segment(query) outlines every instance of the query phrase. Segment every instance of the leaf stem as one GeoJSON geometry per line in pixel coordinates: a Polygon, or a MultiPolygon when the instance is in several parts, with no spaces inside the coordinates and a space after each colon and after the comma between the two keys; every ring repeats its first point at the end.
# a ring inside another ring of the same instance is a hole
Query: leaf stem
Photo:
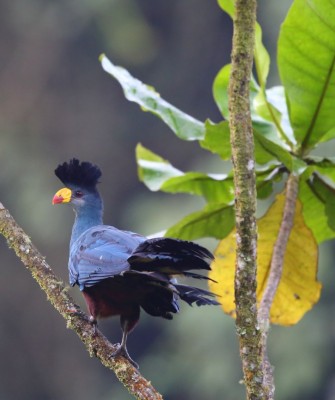
{"type": "Polygon", "coordinates": [[[273,251],[269,275],[264,293],[260,305],[258,313],[258,318],[262,333],[262,349],[265,374],[264,379],[267,384],[271,389],[270,392],[271,398],[273,398],[274,390],[273,374],[272,367],[266,355],[268,332],[269,331],[270,311],[282,274],[286,249],[290,234],[293,227],[296,203],[298,194],[299,180],[298,176],[291,174],[288,179],[286,187],[286,197],[282,220],[277,239],[273,251]]]}
{"type": "Polygon", "coordinates": [[[67,321],[67,327],[75,331],[85,346],[91,356],[96,356],[104,366],[114,371],[117,377],[134,397],[141,400],[162,400],[162,397],[148,381],[123,357],[111,358],[110,354],[117,349],[97,330],[96,335],[92,335],[92,327],[87,317],[73,301],[68,294],[64,285],[61,281],[53,272],[51,268],[46,262],[44,258],[35,247],[28,236],[18,225],[5,207],[0,203],[0,234],[5,237],[9,245],[15,252],[22,262],[30,272],[41,288],[47,295],[48,299],[56,309],[67,321]]]}

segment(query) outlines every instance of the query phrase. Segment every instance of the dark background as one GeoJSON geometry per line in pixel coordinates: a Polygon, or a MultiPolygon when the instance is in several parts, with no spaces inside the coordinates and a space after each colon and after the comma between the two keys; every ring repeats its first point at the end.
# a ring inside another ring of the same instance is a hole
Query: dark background
{"type": "MultiPolygon", "coordinates": [[[[62,186],[52,172],[57,165],[73,156],[99,164],[104,173],[100,188],[105,200],[105,223],[146,234],[161,230],[202,205],[200,199],[149,192],[137,179],[134,150],[138,141],[171,161],[177,168],[221,172],[218,160],[200,149],[197,143],[182,142],[158,119],[125,100],[118,84],[103,71],[98,61],[99,54],[104,52],[116,63],[128,68],[133,75],[156,88],[166,100],[199,119],[221,120],[211,94],[212,82],[220,67],[229,62],[232,25],[230,19],[221,12],[215,1],[191,0],[101,0],[95,1],[79,0],[0,0],[0,199],[26,231],[60,277],[67,282],[68,246],[73,217],[70,207],[51,207],[52,195],[62,186]]],[[[75,334],[65,328],[64,321],[46,300],[45,296],[1,238],[0,345],[0,399],[12,400],[129,399],[128,393],[98,361],[90,358],[75,334]]],[[[217,307],[197,309],[185,305],[172,322],[142,316],[141,322],[129,340],[129,350],[140,365],[141,371],[169,400],[244,399],[244,387],[238,383],[242,376],[234,322],[217,307]]],[[[331,242],[321,246],[319,279],[325,284],[321,301],[297,326],[291,328],[273,327],[270,338],[271,360],[276,367],[277,399],[335,399],[334,338],[334,279],[331,242]]],[[[264,35],[264,41],[273,57],[269,86],[279,83],[275,66],[276,44],[279,27],[291,1],[261,0],[258,12],[264,35]]],[[[102,322],[100,328],[113,341],[120,341],[119,322],[102,322]]],[[[70,290],[76,301],[84,305],[77,287],[70,290]]],[[[216,243],[207,242],[213,249],[216,243]]]]}

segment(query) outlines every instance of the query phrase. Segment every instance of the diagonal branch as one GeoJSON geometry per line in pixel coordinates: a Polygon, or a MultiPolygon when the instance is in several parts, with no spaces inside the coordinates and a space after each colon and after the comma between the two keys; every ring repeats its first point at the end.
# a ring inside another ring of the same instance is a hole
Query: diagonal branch
{"type": "Polygon", "coordinates": [[[67,327],[75,331],[83,343],[91,356],[96,356],[104,366],[114,371],[117,377],[134,397],[141,400],[162,400],[162,397],[148,381],[126,360],[122,357],[111,358],[110,354],[117,349],[97,330],[97,335],[92,335],[92,327],[85,313],[83,313],[68,294],[64,285],[55,275],[43,256],[39,252],[32,243],[30,239],[21,228],[17,224],[6,208],[0,203],[0,234],[5,237],[9,245],[20,259],[47,295],[48,299],[67,322],[67,327]]]}

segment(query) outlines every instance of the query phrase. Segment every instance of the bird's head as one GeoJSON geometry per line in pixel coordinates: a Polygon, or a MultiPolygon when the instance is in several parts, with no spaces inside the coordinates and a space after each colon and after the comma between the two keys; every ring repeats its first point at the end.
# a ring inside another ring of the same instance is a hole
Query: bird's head
{"type": "Polygon", "coordinates": [[[80,209],[84,206],[96,206],[98,198],[100,201],[100,198],[96,186],[101,176],[101,171],[97,166],[87,162],[81,162],[77,159],[73,159],[68,162],[66,162],[58,166],[55,171],[56,176],[61,180],[65,187],[56,192],[51,203],[56,204],[71,203],[76,210],[80,209]]]}

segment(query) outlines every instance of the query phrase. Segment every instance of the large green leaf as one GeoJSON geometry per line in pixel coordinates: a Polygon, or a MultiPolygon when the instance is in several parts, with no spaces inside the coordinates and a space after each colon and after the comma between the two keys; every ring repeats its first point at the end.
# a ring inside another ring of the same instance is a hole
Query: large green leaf
{"type": "Polygon", "coordinates": [[[267,135],[262,134],[256,130],[254,131],[255,137],[259,142],[265,149],[286,166],[288,170],[300,175],[306,170],[307,164],[302,160],[291,154],[290,150],[275,136],[271,135],[267,135]]]}
{"type": "Polygon", "coordinates": [[[170,178],[183,175],[183,172],[174,167],[166,160],[142,146],[141,144],[138,144],[136,148],[136,157],[138,165],[138,171],[139,179],[147,185],[150,190],[155,191],[159,190],[166,181],[170,178]]]}
{"type": "Polygon", "coordinates": [[[255,156],[256,163],[261,165],[269,163],[276,159],[276,156],[265,148],[258,139],[256,135],[254,135],[255,156]]]}
{"type": "Polygon", "coordinates": [[[155,191],[159,190],[170,193],[187,193],[202,196],[209,202],[231,203],[234,199],[233,180],[232,175],[220,174],[208,174],[197,172],[192,172],[184,173],[174,167],[166,160],[139,144],[136,149],[136,157],[138,165],[138,173],[141,181],[145,183],[150,190],[155,191]]]}
{"type": "Polygon", "coordinates": [[[255,45],[254,56],[257,75],[258,81],[261,88],[265,89],[267,78],[269,72],[270,64],[270,58],[268,53],[265,47],[262,42],[262,30],[259,24],[256,22],[255,35],[255,45]]]}
{"type": "Polygon", "coordinates": [[[331,239],[335,237],[335,231],[330,227],[328,222],[328,218],[326,214],[326,205],[324,201],[320,196],[320,195],[313,185],[313,181],[309,179],[306,181],[301,179],[299,185],[299,197],[302,203],[303,207],[303,214],[305,221],[308,226],[312,231],[318,243],[331,239]]]}
{"type": "Polygon", "coordinates": [[[281,28],[278,46],[278,66],[282,82],[285,88],[289,109],[291,123],[298,143],[302,145],[303,149],[311,148],[322,139],[325,134],[335,126],[334,104],[335,100],[335,77],[334,73],[335,59],[335,9],[333,0],[295,0],[281,28]]]}
{"type": "Polygon", "coordinates": [[[295,139],[292,127],[290,123],[289,117],[286,100],[285,91],[283,86],[276,86],[266,90],[266,97],[268,102],[277,109],[280,113],[280,125],[285,137],[282,137],[283,140],[291,145],[296,145],[296,139],[295,139]]]}
{"type": "Polygon", "coordinates": [[[312,177],[311,182],[314,192],[317,196],[325,205],[325,212],[327,216],[328,220],[327,221],[330,228],[335,232],[335,190],[334,185],[332,186],[325,181],[324,178],[316,173],[312,177]]]}
{"type": "Polygon", "coordinates": [[[335,157],[324,157],[312,155],[310,155],[304,160],[313,168],[313,172],[316,172],[315,171],[329,179],[333,181],[333,186],[335,183],[335,157]]]}
{"type": "Polygon", "coordinates": [[[166,231],[165,236],[178,238],[186,240],[192,240],[204,237],[213,237],[219,239],[221,239],[228,235],[235,225],[234,208],[233,206],[229,206],[225,204],[209,204],[200,211],[195,212],[187,216],[166,231]]]}
{"type": "Polygon", "coordinates": [[[132,77],[128,71],[122,67],[116,66],[104,55],[100,55],[100,59],[103,69],[115,78],[121,85],[123,89],[125,97],[129,100],[135,102],[141,106],[145,111],[149,111],[161,118],[172,130],[178,137],[184,140],[200,140],[204,138],[205,132],[204,124],[191,116],[183,112],[160,97],[159,93],[156,92],[153,87],[144,84],[136,78],[132,77]]]}
{"type": "MultiPolygon", "coordinates": [[[[227,146],[228,140],[228,123],[222,123],[215,126],[207,121],[205,140],[201,142],[202,146],[220,155],[222,159],[227,159],[230,154],[230,150],[227,146]],[[220,145],[220,137],[222,134],[222,141],[220,145]]],[[[251,116],[254,129],[260,134],[272,139],[274,141],[280,143],[275,125],[270,122],[265,120],[262,116],[257,113],[255,106],[254,99],[258,96],[260,88],[252,78],[250,85],[251,116]]],[[[228,101],[228,89],[231,67],[230,63],[221,69],[214,80],[213,87],[213,95],[217,105],[222,115],[227,119],[229,119],[228,101]]],[[[255,159],[258,164],[265,164],[278,157],[275,151],[269,151],[268,147],[262,145],[262,143],[255,135],[255,159]]],[[[280,146],[286,146],[281,144],[280,144],[280,146]]]]}
{"type": "Polygon", "coordinates": [[[206,174],[198,172],[187,172],[183,176],[172,178],[164,182],[160,189],[165,192],[176,193],[188,193],[194,195],[199,195],[204,197],[208,203],[216,203],[218,202],[231,203],[234,198],[233,178],[231,175],[219,174],[206,174]]]}
{"type": "Polygon", "coordinates": [[[213,96],[218,107],[223,117],[228,120],[229,118],[228,95],[228,90],[231,68],[231,64],[227,64],[220,70],[214,80],[213,85],[213,96]]]}
{"type": "Polygon", "coordinates": [[[230,138],[229,123],[226,121],[221,121],[220,123],[216,124],[208,120],[205,124],[206,129],[205,138],[200,143],[201,146],[206,149],[209,150],[215,154],[217,154],[224,160],[229,160],[231,157],[231,151],[230,138]]]}

